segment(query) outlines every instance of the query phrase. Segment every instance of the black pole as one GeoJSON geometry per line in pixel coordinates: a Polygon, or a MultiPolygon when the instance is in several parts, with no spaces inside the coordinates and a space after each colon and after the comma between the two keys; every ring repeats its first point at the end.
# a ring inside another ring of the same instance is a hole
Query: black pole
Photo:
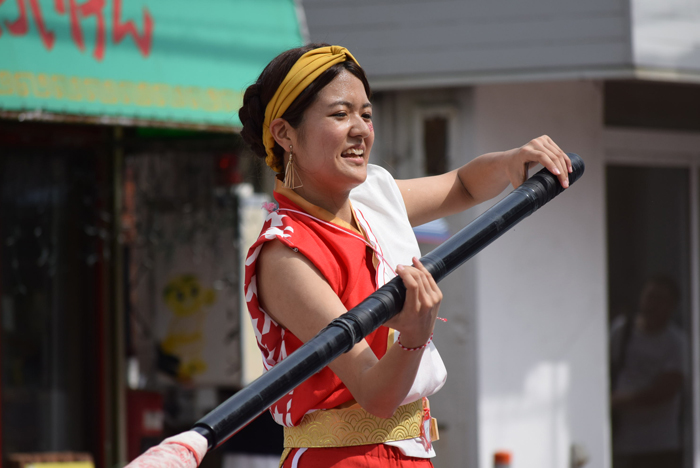
{"type": "MultiPolygon", "coordinates": [[[[402,309],[405,296],[405,289],[400,278],[396,277],[367,298],[357,306],[333,321],[313,338],[277,365],[199,420],[192,429],[206,437],[210,450],[220,445],[290,391],[334,360],[392,317],[402,309]]],[[[558,179],[545,168],[536,174],[501,200],[456,234],[420,260],[438,282],[512,227],[563,191],[558,179]]],[[[568,176],[571,185],[584,173],[584,163],[578,155],[568,152],[574,172],[568,176]]]]}

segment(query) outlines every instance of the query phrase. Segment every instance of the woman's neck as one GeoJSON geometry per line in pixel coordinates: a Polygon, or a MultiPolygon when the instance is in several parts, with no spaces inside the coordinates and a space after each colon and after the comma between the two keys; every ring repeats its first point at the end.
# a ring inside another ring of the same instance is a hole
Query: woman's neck
{"type": "Polygon", "coordinates": [[[329,193],[315,190],[311,187],[304,186],[293,190],[293,191],[310,203],[324,209],[336,217],[357,228],[354,218],[349,198],[350,191],[339,193],[329,193]]]}

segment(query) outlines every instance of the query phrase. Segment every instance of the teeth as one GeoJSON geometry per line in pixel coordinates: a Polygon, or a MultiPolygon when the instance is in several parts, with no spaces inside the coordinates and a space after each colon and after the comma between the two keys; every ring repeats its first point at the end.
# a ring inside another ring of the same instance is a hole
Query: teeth
{"type": "Polygon", "coordinates": [[[343,154],[349,154],[362,155],[364,154],[364,150],[355,148],[352,148],[348,150],[343,154]]]}

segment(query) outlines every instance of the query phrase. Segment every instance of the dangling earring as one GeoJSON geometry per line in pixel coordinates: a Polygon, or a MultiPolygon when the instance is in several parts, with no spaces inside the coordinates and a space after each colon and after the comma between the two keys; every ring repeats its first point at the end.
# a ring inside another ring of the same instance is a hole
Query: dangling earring
{"type": "Polygon", "coordinates": [[[289,146],[290,152],[288,162],[285,169],[284,186],[285,188],[294,189],[304,186],[296,173],[293,162],[293,156],[292,145],[289,146]]]}

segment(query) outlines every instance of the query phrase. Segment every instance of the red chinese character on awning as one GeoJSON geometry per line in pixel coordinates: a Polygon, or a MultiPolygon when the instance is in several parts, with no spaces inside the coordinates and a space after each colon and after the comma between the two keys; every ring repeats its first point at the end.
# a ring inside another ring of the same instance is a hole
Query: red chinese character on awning
{"type": "MultiPolygon", "coordinates": [[[[74,0],[69,0],[70,12],[70,23],[71,37],[81,52],[85,51],[85,44],[81,24],[82,19],[92,16],[96,16],[97,25],[95,47],[93,55],[100,62],[104,57],[106,37],[104,13],[105,0],[90,0],[80,5],[74,0]]],[[[63,0],[56,0],[57,8],[61,2],[59,13],[65,11],[63,0]]]]}
{"type": "Polygon", "coordinates": [[[127,34],[131,34],[140,52],[144,57],[148,57],[150,53],[152,43],[153,25],[153,20],[148,10],[144,6],[143,11],[143,34],[139,35],[134,22],[130,20],[122,23],[121,18],[121,8],[122,0],[114,0],[113,13],[113,30],[112,39],[115,44],[119,44],[127,34]]]}
{"type": "MultiPolygon", "coordinates": [[[[82,20],[93,16],[97,23],[95,45],[93,56],[98,62],[104,59],[106,46],[106,23],[104,10],[106,5],[106,0],[88,0],[79,4],[77,0],[69,0],[69,12],[71,37],[80,51],[85,51],[85,41],[82,28],[82,20]]],[[[153,18],[147,8],[143,7],[143,31],[140,35],[133,20],[123,21],[121,17],[122,7],[122,0],[113,0],[112,17],[112,43],[119,44],[127,35],[131,35],[142,56],[148,57],[151,52],[154,24],[153,18]]],[[[44,47],[48,50],[52,50],[55,40],[54,33],[46,29],[41,8],[37,0],[16,0],[18,5],[19,15],[16,20],[4,22],[11,35],[22,36],[27,34],[29,28],[26,5],[26,1],[29,1],[30,8],[44,47]]],[[[54,7],[57,13],[63,14],[67,12],[65,0],[54,0],[54,7]]],[[[6,0],[0,0],[1,5],[6,0]]],[[[3,31],[0,27],[0,37],[3,31]]]]}
{"type": "MultiPolygon", "coordinates": [[[[47,30],[43,19],[42,12],[37,0],[29,0],[31,10],[43,44],[49,51],[53,47],[55,39],[53,32],[47,30]]],[[[27,34],[28,30],[28,21],[25,0],[17,0],[19,16],[16,20],[11,22],[6,20],[4,23],[11,35],[19,36],[27,34]]],[[[2,4],[4,0],[0,0],[0,5],[2,4]]],[[[0,36],[3,31],[0,28],[0,36]]]]}

